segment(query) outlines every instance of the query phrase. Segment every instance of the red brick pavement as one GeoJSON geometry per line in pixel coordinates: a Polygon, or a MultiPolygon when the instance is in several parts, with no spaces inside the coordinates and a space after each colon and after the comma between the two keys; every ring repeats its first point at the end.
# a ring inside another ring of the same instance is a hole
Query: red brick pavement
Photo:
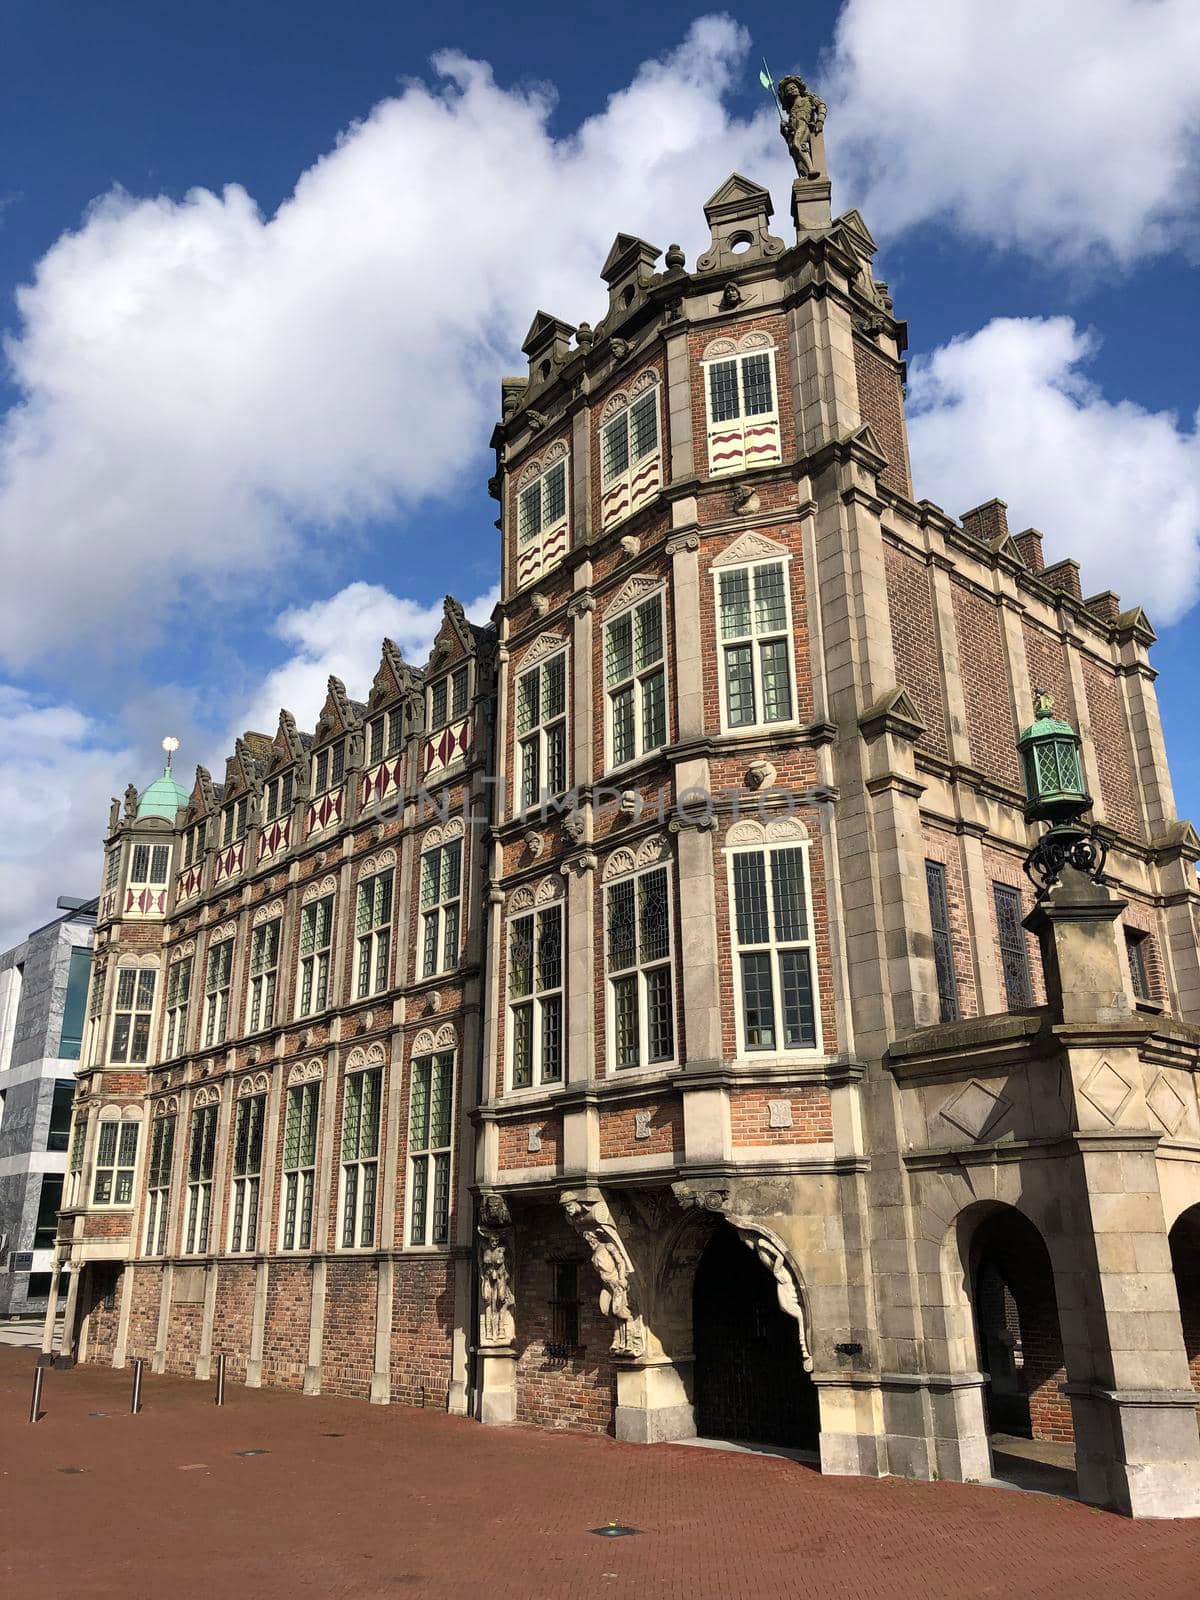
{"type": "Polygon", "coordinates": [[[128,1415],[129,1374],[91,1368],[47,1373],[42,1422],[27,1424],[33,1351],[0,1347],[0,1592],[30,1600],[59,1596],[214,1600],[218,1597],[480,1597],[484,1600],[749,1600],[753,1597],[1006,1597],[1138,1595],[1139,1600],[1194,1600],[1200,1590],[1200,1523],[1137,1523],[1039,1495],[943,1483],[829,1478],[792,1461],[670,1446],[651,1448],[525,1428],[489,1429],[444,1414],[231,1386],[224,1410],[212,1406],[212,1385],[147,1376],[141,1416],[128,1415]],[[611,1519],[644,1529],[639,1537],[609,1541],[586,1531],[611,1519]],[[270,1452],[247,1459],[233,1453],[248,1447],[270,1452]]]}

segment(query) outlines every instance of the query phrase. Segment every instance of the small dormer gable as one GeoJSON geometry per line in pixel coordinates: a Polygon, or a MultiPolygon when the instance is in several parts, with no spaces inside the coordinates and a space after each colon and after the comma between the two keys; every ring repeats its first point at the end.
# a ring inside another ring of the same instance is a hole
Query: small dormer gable
{"type": "Polygon", "coordinates": [[[550,382],[570,358],[570,343],[575,330],[573,326],[539,309],[535,316],[522,346],[522,350],[529,357],[529,376],[525,399],[532,389],[550,382]]]}
{"type": "Polygon", "coordinates": [[[697,259],[696,270],[700,273],[743,265],[760,258],[777,256],[785,250],[784,241],[769,232],[769,221],[774,212],[769,190],[734,172],[704,205],[704,215],[712,233],[709,249],[697,259]]]}
{"type": "Polygon", "coordinates": [[[656,264],[661,254],[661,249],[636,236],[618,233],[601,270],[601,276],[609,288],[609,306],[604,325],[609,330],[641,301],[654,280],[656,264]]]}
{"type": "Polygon", "coordinates": [[[314,731],[314,743],[319,745],[357,727],[358,719],[343,682],[332,674],[327,681],[327,694],[314,731]]]}

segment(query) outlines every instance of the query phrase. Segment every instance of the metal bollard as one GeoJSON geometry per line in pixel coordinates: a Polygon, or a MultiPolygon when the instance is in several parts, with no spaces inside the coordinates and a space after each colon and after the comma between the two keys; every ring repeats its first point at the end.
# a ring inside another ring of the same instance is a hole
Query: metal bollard
{"type": "Polygon", "coordinates": [[[223,1406],[225,1397],[225,1382],[226,1354],[220,1353],[217,1359],[217,1378],[215,1402],[216,1406],[223,1406]]]}
{"type": "Polygon", "coordinates": [[[138,1414],[141,1408],[141,1394],[143,1362],[143,1358],[135,1358],[133,1365],[133,1380],[130,1409],[132,1414],[138,1414]]]}
{"type": "Polygon", "coordinates": [[[39,1421],[44,1374],[45,1369],[39,1366],[35,1368],[30,1415],[29,1422],[34,1423],[39,1421]]]}

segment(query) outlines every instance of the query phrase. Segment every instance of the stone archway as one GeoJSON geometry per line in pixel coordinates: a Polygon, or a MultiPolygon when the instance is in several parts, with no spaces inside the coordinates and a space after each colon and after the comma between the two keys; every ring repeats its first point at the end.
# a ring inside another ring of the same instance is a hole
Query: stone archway
{"type": "Polygon", "coordinates": [[[799,1286],[789,1280],[781,1295],[779,1278],[764,1258],[779,1256],[779,1271],[785,1271],[782,1254],[765,1233],[761,1251],[754,1236],[722,1221],[714,1228],[696,1266],[692,1292],[696,1431],[702,1436],[814,1449],[818,1447],[820,1426],[817,1391],[807,1370],[802,1309],[797,1303],[798,1316],[783,1307],[785,1299],[798,1298],[799,1286]]]}
{"type": "Polygon", "coordinates": [[[1200,1390],[1200,1203],[1187,1208],[1177,1219],[1169,1232],[1170,1253],[1178,1298],[1186,1353],[1193,1387],[1200,1390]]]}

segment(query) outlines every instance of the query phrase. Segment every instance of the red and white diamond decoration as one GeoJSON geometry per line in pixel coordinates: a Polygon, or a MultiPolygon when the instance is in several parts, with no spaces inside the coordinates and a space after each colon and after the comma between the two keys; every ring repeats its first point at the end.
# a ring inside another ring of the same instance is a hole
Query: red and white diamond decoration
{"type": "Polygon", "coordinates": [[[461,721],[438,730],[424,740],[424,774],[428,775],[450,765],[464,757],[470,743],[470,721],[466,718],[461,721]]]}
{"type": "Polygon", "coordinates": [[[264,827],[260,834],[258,846],[258,862],[261,863],[268,860],[287,847],[290,841],[291,816],[279,821],[275,821],[264,827]]]}
{"type": "Polygon", "coordinates": [[[344,788],[340,787],[322,795],[311,801],[306,811],[306,837],[342,821],[343,811],[344,788]]]}
{"type": "Polygon", "coordinates": [[[123,916],[132,919],[158,917],[165,915],[167,892],[165,887],[142,886],[137,888],[126,888],[123,916]]]}
{"type": "Polygon", "coordinates": [[[361,803],[364,809],[374,801],[381,800],[400,789],[402,777],[402,758],[398,756],[370,769],[363,774],[361,803]]]}
{"type": "Polygon", "coordinates": [[[243,865],[245,843],[244,839],[217,852],[214,881],[218,883],[240,871],[243,865]]]}
{"type": "Polygon", "coordinates": [[[177,900],[181,901],[187,899],[198,890],[201,880],[201,867],[198,863],[180,872],[177,876],[177,900]]]}

